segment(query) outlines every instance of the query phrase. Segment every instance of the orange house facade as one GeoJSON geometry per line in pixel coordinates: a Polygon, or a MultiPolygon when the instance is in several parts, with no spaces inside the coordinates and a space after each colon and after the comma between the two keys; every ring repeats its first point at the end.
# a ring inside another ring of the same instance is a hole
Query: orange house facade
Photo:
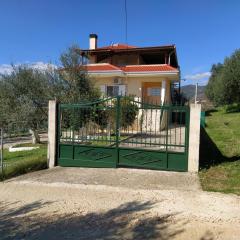
{"type": "Polygon", "coordinates": [[[113,44],[109,46],[102,47],[98,47],[98,38],[96,34],[90,34],[89,43],[89,49],[80,51],[82,55],[88,56],[89,62],[86,66],[86,70],[104,96],[131,95],[146,102],[163,105],[164,104],[171,104],[173,100],[174,91],[176,91],[180,81],[180,69],[178,63],[176,49],[175,45],[147,47],[137,47],[124,44],[113,44]]]}

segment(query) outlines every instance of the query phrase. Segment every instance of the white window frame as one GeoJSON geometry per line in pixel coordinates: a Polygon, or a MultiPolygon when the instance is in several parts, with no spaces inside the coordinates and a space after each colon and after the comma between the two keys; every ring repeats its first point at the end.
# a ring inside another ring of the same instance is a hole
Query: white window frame
{"type": "Polygon", "coordinates": [[[161,87],[151,87],[147,88],[147,95],[150,96],[155,96],[155,97],[159,96],[160,98],[161,94],[161,87]]]}
{"type": "Polygon", "coordinates": [[[125,95],[126,93],[126,85],[121,84],[121,85],[112,84],[110,85],[102,85],[100,86],[101,92],[107,96],[112,96],[125,95]],[[117,91],[116,89],[114,90],[113,91],[113,95],[109,95],[108,92],[108,88],[110,87],[117,88],[117,91]],[[115,90],[115,94],[114,93],[115,90]]]}

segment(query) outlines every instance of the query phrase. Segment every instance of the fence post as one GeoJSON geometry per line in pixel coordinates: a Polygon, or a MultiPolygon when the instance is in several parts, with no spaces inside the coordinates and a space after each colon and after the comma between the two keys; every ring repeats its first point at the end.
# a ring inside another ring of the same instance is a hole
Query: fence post
{"type": "Polygon", "coordinates": [[[57,143],[57,104],[56,100],[52,100],[50,101],[49,102],[48,121],[48,168],[53,168],[56,164],[57,143]]]}
{"type": "Polygon", "coordinates": [[[199,157],[200,137],[200,128],[201,108],[201,104],[191,104],[190,107],[190,116],[189,135],[189,139],[188,158],[188,171],[191,172],[198,172],[199,168],[199,157]]]}
{"type": "MultiPolygon", "coordinates": [[[[121,96],[117,96],[117,105],[115,111],[116,109],[116,116],[115,120],[116,126],[116,131],[115,129],[116,133],[116,153],[117,157],[119,153],[119,148],[120,132],[120,121],[121,101],[120,103],[121,96]]],[[[118,163],[116,160],[116,168],[118,163]]],[[[117,159],[119,159],[118,157],[117,159]]]]}
{"type": "Polygon", "coordinates": [[[1,161],[1,167],[0,165],[1,170],[1,174],[0,174],[3,180],[4,176],[4,171],[3,166],[4,168],[3,161],[3,143],[4,145],[3,140],[3,128],[0,129],[1,131],[1,142],[0,146],[1,150],[1,157],[0,155],[1,161]]]}

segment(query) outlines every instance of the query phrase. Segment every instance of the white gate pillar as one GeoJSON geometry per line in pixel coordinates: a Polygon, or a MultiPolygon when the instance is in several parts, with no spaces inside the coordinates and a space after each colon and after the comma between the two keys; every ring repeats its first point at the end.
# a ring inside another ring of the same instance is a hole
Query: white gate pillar
{"type": "Polygon", "coordinates": [[[56,165],[57,141],[56,137],[57,135],[57,104],[56,100],[52,100],[50,101],[49,102],[48,121],[48,168],[52,168],[56,165]]]}
{"type": "Polygon", "coordinates": [[[189,134],[189,140],[188,159],[188,171],[191,172],[198,172],[199,168],[199,158],[200,138],[200,126],[201,108],[201,104],[191,104],[190,107],[190,115],[189,134]]]}
{"type": "Polygon", "coordinates": [[[166,80],[162,80],[161,93],[161,104],[162,106],[165,102],[166,92],[166,80]]]}

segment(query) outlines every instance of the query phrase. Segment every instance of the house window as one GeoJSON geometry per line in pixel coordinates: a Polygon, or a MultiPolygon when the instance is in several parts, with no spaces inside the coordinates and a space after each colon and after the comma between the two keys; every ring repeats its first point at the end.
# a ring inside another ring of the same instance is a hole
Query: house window
{"type": "Polygon", "coordinates": [[[119,86],[107,86],[107,96],[118,96],[119,94],[119,86]]]}
{"type": "Polygon", "coordinates": [[[126,85],[102,85],[101,84],[100,89],[103,95],[112,96],[125,95],[126,93],[126,85]]]}
{"type": "Polygon", "coordinates": [[[147,90],[148,96],[160,96],[161,92],[161,89],[158,87],[151,87],[153,88],[148,88],[147,90]]]}

